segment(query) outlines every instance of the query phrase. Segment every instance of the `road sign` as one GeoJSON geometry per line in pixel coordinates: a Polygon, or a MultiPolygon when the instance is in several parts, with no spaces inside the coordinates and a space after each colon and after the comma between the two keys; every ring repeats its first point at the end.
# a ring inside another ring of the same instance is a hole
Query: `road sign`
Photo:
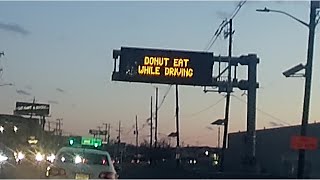
{"type": "Polygon", "coordinates": [[[96,135],[107,135],[107,131],[106,130],[102,130],[98,131],[100,130],[90,129],[89,132],[89,134],[96,135]]]}
{"type": "Polygon", "coordinates": [[[93,146],[97,147],[102,145],[102,139],[98,138],[84,137],[82,137],[81,141],[81,145],[84,145],[93,146]]]}
{"type": "Polygon", "coordinates": [[[314,137],[300,136],[292,136],[291,139],[291,148],[295,150],[316,150],[318,147],[318,139],[314,137]]]}
{"type": "Polygon", "coordinates": [[[213,57],[213,53],[205,52],[184,51],[176,50],[166,50],[126,47],[122,47],[120,53],[114,50],[114,53],[119,53],[120,57],[119,72],[114,72],[112,79],[116,81],[139,82],[148,83],[171,84],[185,85],[202,86],[208,86],[212,85],[212,74],[214,58],[213,57]]]}
{"type": "Polygon", "coordinates": [[[89,132],[89,134],[98,135],[99,133],[99,131],[94,129],[90,129],[89,132]]]}

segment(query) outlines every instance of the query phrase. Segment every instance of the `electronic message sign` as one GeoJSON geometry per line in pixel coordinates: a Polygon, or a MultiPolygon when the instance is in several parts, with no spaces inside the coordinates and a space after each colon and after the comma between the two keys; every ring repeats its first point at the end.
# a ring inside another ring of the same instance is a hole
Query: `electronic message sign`
{"type": "Polygon", "coordinates": [[[199,86],[208,86],[212,84],[213,56],[214,53],[171,50],[150,49],[142,48],[122,47],[120,51],[120,55],[119,72],[113,72],[112,80],[118,81],[137,82],[151,83],[168,84],[188,85],[199,86]]]}
{"type": "Polygon", "coordinates": [[[43,116],[47,116],[49,115],[50,105],[48,104],[30,103],[26,102],[16,102],[16,109],[14,110],[14,114],[17,115],[28,115],[43,116]]]}

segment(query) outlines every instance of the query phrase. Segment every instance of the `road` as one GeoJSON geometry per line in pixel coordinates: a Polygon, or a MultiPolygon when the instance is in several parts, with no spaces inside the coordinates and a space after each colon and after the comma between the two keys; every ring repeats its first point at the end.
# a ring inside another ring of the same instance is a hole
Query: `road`
{"type": "MultiPolygon", "coordinates": [[[[263,175],[233,174],[230,173],[226,174],[207,172],[208,173],[201,172],[201,173],[197,170],[178,168],[169,165],[148,166],[150,165],[123,164],[119,175],[120,175],[119,179],[215,179],[244,179],[248,178],[261,179],[272,179],[274,178],[279,179],[282,177],[275,177],[263,175]]],[[[24,164],[16,165],[6,166],[0,174],[0,179],[44,179],[46,170],[47,164],[42,164],[22,163],[24,164]]]]}
{"type": "MultiPolygon", "coordinates": [[[[194,174],[186,171],[182,169],[178,169],[167,166],[163,166],[151,167],[147,165],[125,164],[119,173],[121,179],[161,179],[176,178],[174,179],[181,178],[198,178],[194,174]]],[[[25,162],[16,166],[15,164],[5,166],[0,176],[1,179],[41,179],[45,178],[45,173],[47,164],[39,164],[41,165],[25,162]]]]}
{"type": "Polygon", "coordinates": [[[47,166],[44,163],[40,164],[36,164],[25,162],[26,163],[18,164],[8,164],[4,166],[1,175],[0,173],[0,178],[3,179],[41,179],[45,178],[45,171],[47,166]]]}

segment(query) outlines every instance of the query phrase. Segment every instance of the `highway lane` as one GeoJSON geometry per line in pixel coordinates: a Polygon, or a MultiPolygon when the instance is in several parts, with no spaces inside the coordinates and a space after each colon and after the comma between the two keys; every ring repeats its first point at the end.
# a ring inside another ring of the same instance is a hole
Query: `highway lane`
{"type": "Polygon", "coordinates": [[[45,178],[45,173],[46,167],[47,167],[45,163],[37,164],[30,163],[28,162],[23,162],[25,163],[17,164],[6,164],[3,168],[2,172],[0,176],[3,180],[3,178],[8,179],[41,179],[45,178]]]}

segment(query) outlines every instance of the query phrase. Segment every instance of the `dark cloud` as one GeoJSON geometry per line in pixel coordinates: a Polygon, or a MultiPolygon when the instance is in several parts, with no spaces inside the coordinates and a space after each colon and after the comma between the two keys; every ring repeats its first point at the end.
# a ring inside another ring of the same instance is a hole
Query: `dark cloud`
{"type": "Polygon", "coordinates": [[[279,127],[284,126],[283,124],[274,122],[269,122],[270,125],[274,127],[278,127],[281,126],[279,127]]]}
{"type": "Polygon", "coordinates": [[[17,93],[21,95],[31,96],[31,93],[28,92],[23,90],[16,90],[17,93]]]}
{"type": "Polygon", "coordinates": [[[51,104],[59,104],[59,102],[57,101],[52,100],[48,100],[48,103],[51,104]]]}
{"type": "Polygon", "coordinates": [[[27,35],[31,33],[19,25],[15,24],[11,24],[5,23],[0,22],[0,29],[7,31],[18,33],[22,34],[23,35],[27,35]]]}
{"type": "Polygon", "coordinates": [[[66,92],[64,90],[60,88],[56,88],[57,91],[62,93],[66,92]]]}

